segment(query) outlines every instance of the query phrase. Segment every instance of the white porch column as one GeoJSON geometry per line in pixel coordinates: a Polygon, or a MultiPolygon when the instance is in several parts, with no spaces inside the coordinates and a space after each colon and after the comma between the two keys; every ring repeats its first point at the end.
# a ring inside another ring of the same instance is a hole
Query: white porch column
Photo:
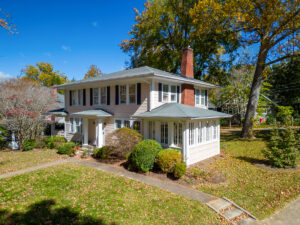
{"type": "Polygon", "coordinates": [[[83,137],[84,137],[83,141],[83,145],[88,145],[88,118],[83,118],[83,137]]]}
{"type": "Polygon", "coordinates": [[[149,107],[149,111],[151,111],[154,107],[154,97],[155,87],[155,83],[153,79],[152,80],[150,86],[150,98],[149,107]]]}
{"type": "Polygon", "coordinates": [[[189,136],[189,126],[188,121],[184,123],[183,124],[183,157],[184,161],[187,165],[188,167],[188,161],[187,163],[188,157],[188,148],[189,144],[188,146],[189,136]]]}
{"type": "Polygon", "coordinates": [[[102,147],[104,142],[103,137],[104,139],[103,132],[103,124],[102,119],[98,119],[96,127],[96,131],[97,139],[96,137],[97,143],[97,148],[98,148],[102,147]]]}

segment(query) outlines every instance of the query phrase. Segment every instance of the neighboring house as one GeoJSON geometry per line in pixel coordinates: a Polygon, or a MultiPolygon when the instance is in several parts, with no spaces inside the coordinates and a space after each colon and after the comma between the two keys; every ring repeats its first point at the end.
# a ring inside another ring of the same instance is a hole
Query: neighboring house
{"type": "Polygon", "coordinates": [[[81,141],[83,145],[91,145],[99,147],[105,145],[105,137],[116,129],[123,127],[129,127],[142,133],[145,139],[155,139],[165,147],[181,148],[185,164],[190,165],[220,153],[220,130],[219,119],[230,115],[214,111],[208,109],[208,93],[210,89],[218,87],[214,85],[193,78],[193,50],[189,48],[183,50],[181,75],[167,72],[145,66],[104,75],[100,77],[87,79],[57,86],[58,89],[64,90],[65,94],[65,127],[64,135],[68,140],[81,141]]]}

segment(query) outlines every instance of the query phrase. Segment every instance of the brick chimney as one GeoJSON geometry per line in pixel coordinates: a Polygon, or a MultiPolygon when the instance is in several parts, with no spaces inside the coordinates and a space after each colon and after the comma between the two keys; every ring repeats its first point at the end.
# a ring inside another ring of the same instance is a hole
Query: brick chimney
{"type": "MultiPolygon", "coordinates": [[[[192,50],[189,46],[188,48],[183,49],[181,65],[181,75],[190,78],[194,78],[193,63],[193,48],[192,50]]],[[[182,90],[181,97],[181,103],[184,104],[194,106],[195,104],[194,90],[194,86],[190,84],[182,84],[181,89],[182,90]]]]}

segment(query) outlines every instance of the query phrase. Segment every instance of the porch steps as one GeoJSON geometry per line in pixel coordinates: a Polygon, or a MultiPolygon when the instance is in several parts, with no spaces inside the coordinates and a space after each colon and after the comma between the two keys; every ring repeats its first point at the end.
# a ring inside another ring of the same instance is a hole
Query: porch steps
{"type": "Polygon", "coordinates": [[[97,147],[90,145],[84,145],[79,149],[83,150],[87,150],[91,152],[97,147]]]}
{"type": "Polygon", "coordinates": [[[232,224],[237,225],[248,225],[253,223],[256,219],[253,215],[230,200],[224,197],[223,198],[219,198],[208,202],[207,205],[216,212],[223,217],[229,222],[232,224]]]}

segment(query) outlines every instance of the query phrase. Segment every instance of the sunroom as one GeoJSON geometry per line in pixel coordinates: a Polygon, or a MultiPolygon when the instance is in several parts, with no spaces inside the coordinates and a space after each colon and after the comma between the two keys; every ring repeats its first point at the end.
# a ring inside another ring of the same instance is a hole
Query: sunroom
{"type": "Polygon", "coordinates": [[[188,166],[190,165],[219,154],[220,152],[220,125],[219,120],[222,118],[231,117],[231,115],[226,114],[210,110],[195,107],[176,103],[167,103],[151,111],[137,115],[135,116],[143,121],[144,135],[144,139],[154,139],[161,143],[164,148],[176,148],[181,149],[184,161],[188,166]]]}

